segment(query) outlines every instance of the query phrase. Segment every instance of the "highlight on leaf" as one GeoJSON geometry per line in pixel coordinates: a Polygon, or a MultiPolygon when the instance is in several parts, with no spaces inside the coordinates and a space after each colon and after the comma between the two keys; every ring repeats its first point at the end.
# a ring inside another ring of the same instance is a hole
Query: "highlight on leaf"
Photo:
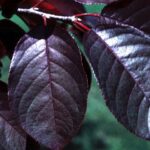
{"type": "Polygon", "coordinates": [[[149,22],[149,18],[142,18],[139,22],[139,16],[141,16],[148,13],[150,9],[150,2],[137,0],[128,2],[122,9],[116,7],[114,12],[114,3],[112,6],[110,5],[104,9],[99,21],[99,25],[92,29],[89,33],[85,35],[85,39],[84,43],[87,54],[90,60],[99,83],[101,89],[106,100],[106,103],[110,110],[121,123],[128,129],[132,132],[141,137],[146,139],[150,139],[149,128],[149,94],[150,88],[149,84],[150,80],[149,73],[150,75],[150,66],[149,68],[150,60],[149,51],[150,43],[149,28],[148,24],[149,22]],[[132,9],[135,5],[139,8],[139,12],[136,11],[136,9],[132,9]],[[129,11],[133,11],[131,16],[129,11]]]}

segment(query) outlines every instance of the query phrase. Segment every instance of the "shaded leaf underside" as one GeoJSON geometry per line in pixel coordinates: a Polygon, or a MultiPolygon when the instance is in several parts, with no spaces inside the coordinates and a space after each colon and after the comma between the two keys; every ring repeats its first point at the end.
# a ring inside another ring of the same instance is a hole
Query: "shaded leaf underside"
{"type": "MultiPolygon", "coordinates": [[[[35,31],[33,35],[37,35],[34,37],[29,35],[25,35],[21,40],[16,48],[15,53],[12,60],[11,67],[9,82],[9,93],[11,105],[12,110],[15,111],[23,127],[27,132],[29,134],[38,141],[48,147],[54,150],[58,150],[62,148],[78,130],[83,119],[86,108],[87,84],[87,80],[84,71],[82,67],[81,59],[78,48],[70,36],[63,29],[56,27],[53,30],[52,27],[48,37],[44,37],[42,38],[38,35],[39,31],[42,33],[41,30],[35,31]],[[39,36],[38,40],[36,36],[39,36]]],[[[45,34],[48,34],[47,30],[45,34]]]]}

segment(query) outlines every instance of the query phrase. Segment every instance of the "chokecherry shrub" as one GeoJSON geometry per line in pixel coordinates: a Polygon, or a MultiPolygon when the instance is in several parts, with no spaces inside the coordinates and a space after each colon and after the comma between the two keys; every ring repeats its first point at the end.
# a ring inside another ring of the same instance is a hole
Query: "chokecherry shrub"
{"type": "MultiPolygon", "coordinates": [[[[16,24],[7,19],[0,20],[0,57],[2,58],[7,55],[11,60],[8,85],[0,80],[0,144],[6,150],[38,150],[42,145],[51,150],[62,150],[71,141],[72,137],[76,135],[83,121],[87,105],[87,97],[90,86],[91,78],[90,65],[94,73],[107,105],[110,110],[121,124],[136,135],[148,140],[150,139],[150,64],[150,0],[12,0],[0,0],[0,6],[2,13],[5,18],[9,18],[16,13],[29,26],[30,32],[26,32],[16,24]],[[106,4],[101,13],[87,13],[82,4],[98,4],[100,3],[106,4]],[[85,50],[84,55],[75,42],[75,38],[82,42],[85,50]]],[[[2,61],[0,66],[3,66],[2,61]]]]}

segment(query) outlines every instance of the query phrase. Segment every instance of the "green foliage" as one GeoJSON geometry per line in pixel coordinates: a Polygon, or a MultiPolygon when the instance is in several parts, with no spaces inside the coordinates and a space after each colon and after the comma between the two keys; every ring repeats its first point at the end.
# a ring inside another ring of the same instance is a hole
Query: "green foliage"
{"type": "Polygon", "coordinates": [[[85,5],[85,8],[87,12],[95,12],[100,13],[100,12],[104,7],[106,5],[102,4],[98,4],[100,5],[85,5]]]}

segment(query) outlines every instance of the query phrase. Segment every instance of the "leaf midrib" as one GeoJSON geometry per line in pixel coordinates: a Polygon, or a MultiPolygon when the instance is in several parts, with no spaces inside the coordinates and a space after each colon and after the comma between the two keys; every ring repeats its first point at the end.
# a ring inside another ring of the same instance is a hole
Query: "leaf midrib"
{"type": "Polygon", "coordinates": [[[45,47],[46,45],[45,50],[47,60],[48,70],[49,74],[48,72],[49,80],[50,90],[50,94],[49,98],[51,98],[52,102],[52,106],[53,112],[54,120],[53,124],[54,122],[54,131],[57,132],[56,122],[55,117],[54,102],[54,100],[52,90],[52,83],[51,70],[50,61],[51,63],[50,53],[48,45],[48,42],[45,38],[45,47]]]}

